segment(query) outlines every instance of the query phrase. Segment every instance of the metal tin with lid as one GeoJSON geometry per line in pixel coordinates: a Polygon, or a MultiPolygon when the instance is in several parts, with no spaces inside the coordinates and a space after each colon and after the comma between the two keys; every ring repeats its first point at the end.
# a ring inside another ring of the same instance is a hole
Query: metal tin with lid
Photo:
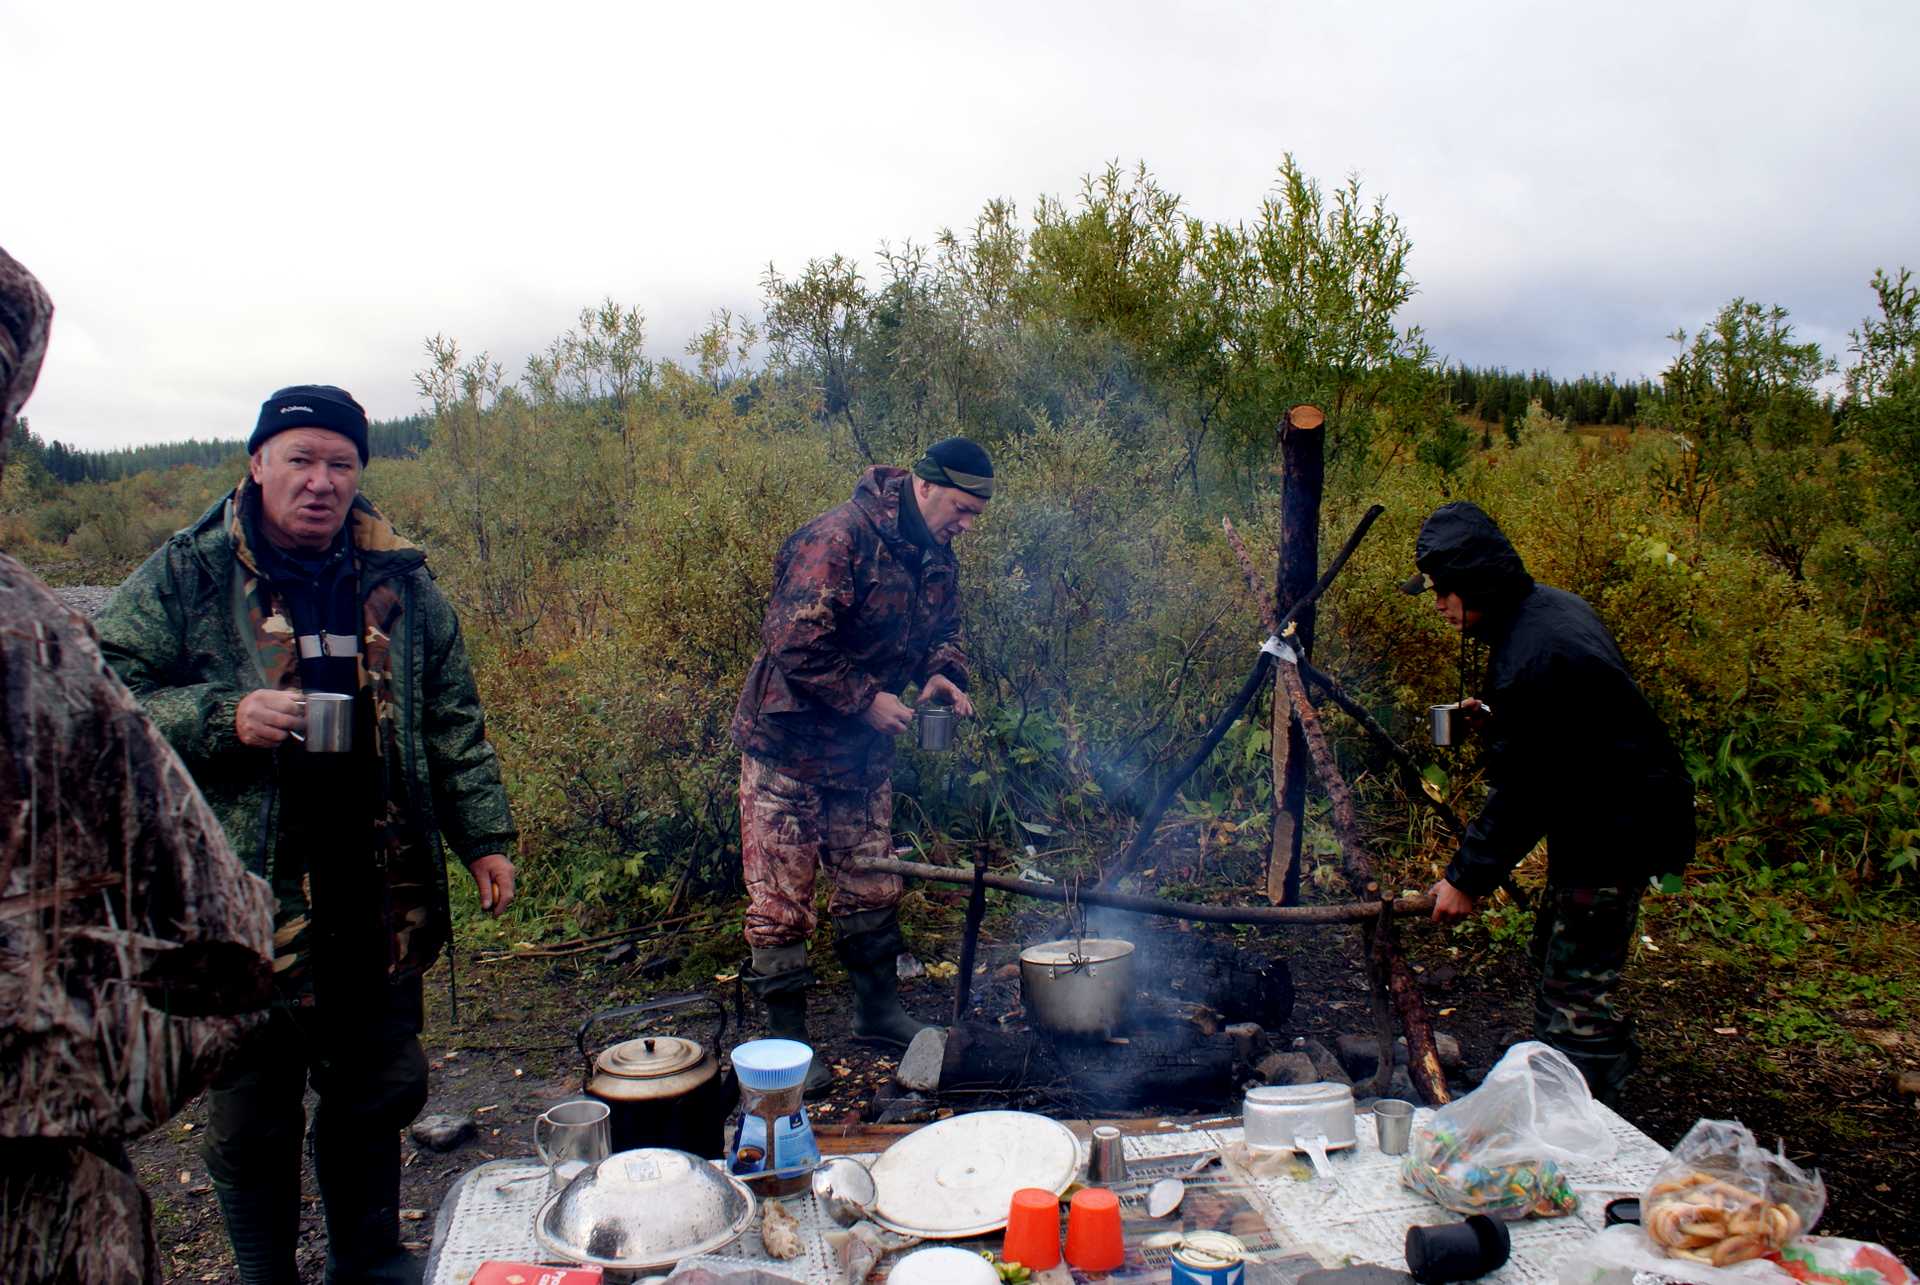
{"type": "Polygon", "coordinates": [[[1242,1285],[1245,1273],[1246,1246],[1236,1237],[1219,1231],[1194,1231],[1186,1234],[1181,1245],[1172,1251],[1172,1285],[1242,1285]]]}

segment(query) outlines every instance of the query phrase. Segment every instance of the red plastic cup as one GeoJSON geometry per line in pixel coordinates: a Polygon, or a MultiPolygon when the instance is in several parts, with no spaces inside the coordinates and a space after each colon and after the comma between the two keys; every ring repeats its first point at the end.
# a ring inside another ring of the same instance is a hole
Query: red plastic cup
{"type": "Polygon", "coordinates": [[[1085,1188],[1075,1194],[1070,1201],[1064,1258],[1075,1269],[1091,1272],[1110,1271],[1122,1265],[1125,1255],[1119,1201],[1112,1191],[1102,1188],[1085,1188]]]}
{"type": "Polygon", "coordinates": [[[1001,1256],[1004,1261],[1015,1262],[1035,1271],[1042,1271],[1058,1265],[1061,1256],[1059,1198],[1046,1189],[1026,1188],[1013,1193],[1001,1256]]]}

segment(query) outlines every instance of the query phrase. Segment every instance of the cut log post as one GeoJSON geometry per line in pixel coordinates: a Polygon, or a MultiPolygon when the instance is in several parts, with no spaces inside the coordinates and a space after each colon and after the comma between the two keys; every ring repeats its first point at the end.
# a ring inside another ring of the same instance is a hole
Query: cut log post
{"type": "Polygon", "coordinates": [[[1362,926],[1370,1009],[1376,1038],[1377,1060],[1375,1074],[1367,1091],[1371,1096],[1381,1096],[1388,1092],[1392,1077],[1394,1030],[1390,992],[1391,961],[1387,947],[1390,919],[1383,914],[1362,926]]]}
{"type": "MultiPolygon", "coordinates": [[[[1280,609],[1297,609],[1298,620],[1292,643],[1303,659],[1312,657],[1317,611],[1306,601],[1319,569],[1319,530],[1324,483],[1325,415],[1316,407],[1305,405],[1292,408],[1283,419],[1279,436],[1282,472],[1280,537],[1273,596],[1280,609]]],[[[1269,895],[1278,884],[1280,905],[1298,905],[1306,786],[1307,750],[1284,693],[1276,684],[1271,722],[1276,779],[1267,881],[1269,895]]]]}
{"type": "Polygon", "coordinates": [[[970,997],[979,934],[985,911],[986,877],[986,857],[983,853],[976,853],[957,977],[953,1013],[953,1024],[957,1026],[964,1021],[970,997]]]}

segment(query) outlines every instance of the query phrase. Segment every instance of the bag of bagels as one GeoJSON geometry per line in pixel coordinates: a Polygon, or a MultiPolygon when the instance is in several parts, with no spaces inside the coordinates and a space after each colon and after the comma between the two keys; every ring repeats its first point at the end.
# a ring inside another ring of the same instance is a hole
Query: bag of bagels
{"type": "Polygon", "coordinates": [[[1810,1175],[1779,1152],[1763,1149],[1743,1123],[1702,1119],[1680,1140],[1642,1197],[1641,1222],[1647,1236],[1670,1256],[1722,1268],[1775,1253],[1811,1229],[1825,1208],[1825,1187],[1817,1171],[1810,1175]]]}

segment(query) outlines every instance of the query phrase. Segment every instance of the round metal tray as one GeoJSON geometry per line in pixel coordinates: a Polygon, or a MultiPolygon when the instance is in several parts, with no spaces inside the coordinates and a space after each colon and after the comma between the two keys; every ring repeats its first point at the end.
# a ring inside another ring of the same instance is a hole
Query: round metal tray
{"type": "Polygon", "coordinates": [[[985,1234],[1005,1227],[1013,1192],[1023,1188],[1043,1188],[1059,1196],[1072,1183],[1080,1164],[1079,1141],[1062,1123],[1030,1112],[980,1111],[937,1121],[892,1144],[870,1168],[878,1192],[871,1219],[888,1230],[925,1239],[954,1239],[985,1234]]]}

